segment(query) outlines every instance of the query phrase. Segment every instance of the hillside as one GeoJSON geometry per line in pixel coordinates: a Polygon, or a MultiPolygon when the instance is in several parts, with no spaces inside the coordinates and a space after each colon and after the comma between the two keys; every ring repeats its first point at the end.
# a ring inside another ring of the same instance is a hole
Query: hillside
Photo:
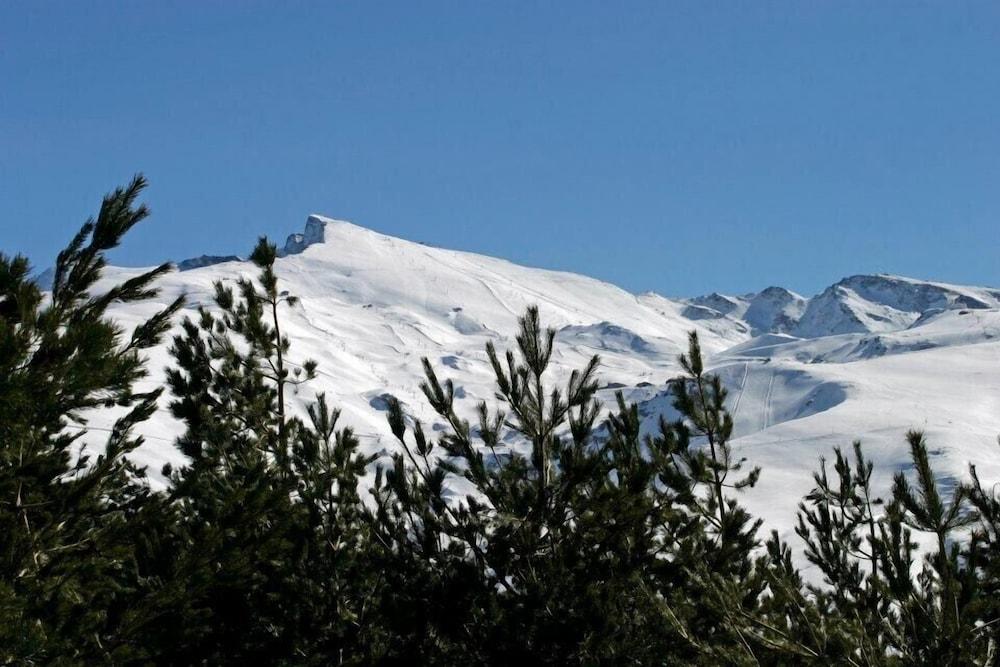
{"type": "MultiPolygon", "coordinates": [[[[567,373],[594,354],[601,354],[602,400],[609,405],[618,389],[640,404],[649,424],[669,406],[664,383],[677,372],[676,358],[690,329],[698,332],[713,369],[726,379],[737,430],[736,450],[765,469],[759,487],[747,496],[748,505],[774,526],[789,532],[798,500],[811,484],[810,472],[832,448],[860,438],[879,465],[877,476],[881,486],[908,460],[903,434],[909,428],[925,429],[934,448],[936,469],[945,475],[960,474],[972,460],[984,479],[1000,480],[1000,372],[1000,291],[881,275],[849,277],[809,299],[776,286],[751,294],[673,299],[650,293],[639,295],[582,275],[526,267],[471,253],[434,248],[388,236],[345,222],[311,215],[302,234],[291,235],[276,266],[284,288],[301,298],[282,324],[293,343],[292,361],[314,358],[319,362],[319,376],[301,398],[323,391],[343,410],[345,420],[357,429],[369,451],[387,454],[394,446],[384,420],[385,393],[396,395],[413,415],[439,429],[420,392],[421,357],[428,357],[442,376],[454,378],[470,414],[479,399],[492,400],[491,374],[483,349],[489,339],[502,349],[511,346],[517,318],[530,303],[539,305],[544,322],[558,330],[554,365],[567,373]]],[[[192,259],[163,281],[162,303],[183,291],[189,295],[188,312],[210,300],[212,282],[253,274],[253,266],[234,257],[192,259]]],[[[164,409],[143,429],[150,441],[136,454],[158,484],[161,464],[180,461],[171,440],[180,430],[164,409]]],[[[158,303],[114,311],[128,325],[155,311],[158,303]]],[[[164,347],[151,354],[151,383],[159,382],[169,357],[164,347]]],[[[136,273],[140,269],[112,268],[104,285],[136,273]]],[[[111,414],[96,414],[90,424],[98,428],[111,424],[111,414]]]]}

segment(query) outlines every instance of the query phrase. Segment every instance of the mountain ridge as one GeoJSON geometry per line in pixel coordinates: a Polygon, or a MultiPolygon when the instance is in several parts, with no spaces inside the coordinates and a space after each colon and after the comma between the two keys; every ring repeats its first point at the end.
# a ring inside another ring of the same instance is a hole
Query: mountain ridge
{"type": "MultiPolygon", "coordinates": [[[[460,413],[474,422],[477,401],[493,401],[492,372],[483,348],[490,341],[501,350],[513,347],[517,320],[528,305],[538,305],[544,323],[556,329],[553,379],[564,378],[595,354],[601,355],[599,400],[612,406],[617,392],[639,404],[645,430],[653,430],[660,415],[673,417],[667,381],[679,373],[677,356],[685,349],[688,331],[697,331],[711,371],[723,377],[736,426],[735,451],[765,468],[761,484],[746,497],[752,509],[786,534],[793,534],[795,505],[807,489],[818,459],[860,437],[877,463],[876,483],[885,487],[908,456],[904,435],[911,427],[924,429],[935,446],[942,474],[960,474],[969,461],[977,463],[983,479],[1000,480],[1000,451],[994,445],[1000,425],[1000,291],[886,275],[850,276],[808,299],[778,286],[739,296],[715,294],[678,300],[653,293],[634,294],[606,282],[573,273],[528,267],[464,251],[440,249],[382,234],[348,222],[312,215],[301,233],[290,235],[275,266],[282,287],[300,300],[282,312],[282,330],[292,340],[291,361],[318,360],[320,376],[292,398],[294,412],[319,391],[342,409],[344,422],[356,428],[367,452],[385,458],[397,447],[385,422],[386,395],[395,396],[432,431],[444,428],[419,391],[422,356],[456,385],[460,413]]],[[[189,295],[188,316],[200,305],[211,307],[214,281],[228,282],[257,273],[250,262],[232,260],[168,274],[161,281],[162,296],[150,303],[114,306],[112,313],[128,329],[179,293],[189,295]]],[[[135,454],[138,462],[149,466],[151,482],[162,485],[158,471],[164,463],[184,463],[172,443],[181,428],[169,415],[164,396],[161,410],[142,428],[148,442],[135,454]]],[[[158,385],[170,360],[165,344],[149,352],[151,375],[140,389],[158,385]]],[[[98,289],[106,289],[142,270],[110,266],[98,289]]],[[[92,426],[109,426],[115,411],[92,415],[92,426]]]]}
{"type": "MultiPolygon", "coordinates": [[[[815,338],[842,333],[880,333],[905,329],[931,312],[959,308],[982,309],[1000,307],[1000,289],[959,285],[884,273],[848,275],[809,298],[781,286],[772,285],[760,291],[737,295],[714,293],[675,300],[652,291],[638,294],[636,298],[647,296],[686,303],[686,316],[693,321],[729,317],[743,322],[752,334],[787,333],[803,338],[815,338]]],[[[366,235],[383,241],[418,245],[425,248],[477,258],[488,257],[470,251],[444,249],[408,241],[370,229],[352,222],[313,213],[308,216],[303,231],[290,234],[279,251],[281,258],[301,254],[311,247],[331,243],[327,236],[330,229],[340,242],[351,236],[366,235]]],[[[241,260],[237,255],[218,256],[202,256],[177,262],[181,271],[241,260]]],[[[519,265],[500,258],[489,257],[493,261],[519,265]]],[[[571,272],[555,272],[578,275],[571,272]]]]}

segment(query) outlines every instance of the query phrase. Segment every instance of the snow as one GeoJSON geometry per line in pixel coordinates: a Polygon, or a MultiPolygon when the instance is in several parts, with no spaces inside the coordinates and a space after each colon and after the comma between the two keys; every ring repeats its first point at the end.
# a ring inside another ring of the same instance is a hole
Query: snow
{"type": "Polygon", "coordinates": [[[918,320],[923,313],[933,310],[961,308],[970,309],[986,309],[1000,306],[996,293],[991,290],[920,281],[897,276],[877,275],[845,278],[810,301],[793,333],[804,337],[815,337],[843,333],[894,331],[909,326],[918,320]]]}
{"type": "MultiPolygon", "coordinates": [[[[744,496],[749,508],[797,545],[792,533],[797,503],[809,488],[819,459],[859,438],[877,464],[875,482],[887,491],[893,473],[908,464],[904,431],[915,427],[927,431],[937,468],[944,477],[962,477],[972,461],[986,482],[1000,481],[1000,295],[1000,291],[880,275],[848,277],[809,300],[776,286],[756,294],[673,299],[650,293],[638,295],[586,276],[521,266],[503,260],[412,243],[345,222],[312,215],[303,233],[290,236],[276,265],[283,288],[301,299],[284,313],[282,328],[292,340],[292,361],[318,360],[319,378],[293,398],[298,407],[322,391],[343,411],[343,421],[358,430],[366,451],[386,455],[397,447],[385,423],[385,402],[391,393],[431,429],[441,429],[420,391],[421,357],[428,356],[442,378],[451,377],[461,389],[461,407],[470,418],[478,400],[493,401],[492,373],[483,348],[490,339],[502,350],[513,346],[517,319],[529,304],[538,304],[544,323],[557,329],[552,378],[562,382],[594,354],[602,355],[600,399],[610,407],[618,390],[639,404],[649,429],[663,410],[671,413],[665,382],[679,372],[676,357],[684,350],[688,331],[697,330],[710,367],[725,379],[735,420],[735,451],[764,470],[758,487],[744,496]]],[[[189,294],[188,315],[200,304],[211,305],[212,282],[256,273],[251,263],[227,260],[171,274],[162,280],[159,300],[112,309],[126,326],[137,324],[180,293],[189,294]]],[[[148,441],[135,455],[158,485],[162,464],[183,462],[171,442],[181,430],[164,408],[142,430],[148,441]]],[[[169,360],[165,345],[149,352],[151,376],[142,387],[160,383],[169,360]]],[[[100,288],[137,274],[141,269],[110,268],[100,288]]],[[[111,411],[94,414],[90,425],[108,429],[116,413],[111,411]]]]}
{"type": "Polygon", "coordinates": [[[784,288],[771,286],[756,295],[750,301],[743,318],[753,329],[754,333],[763,332],[771,332],[782,333],[794,330],[806,307],[806,299],[799,295],[784,288]]]}

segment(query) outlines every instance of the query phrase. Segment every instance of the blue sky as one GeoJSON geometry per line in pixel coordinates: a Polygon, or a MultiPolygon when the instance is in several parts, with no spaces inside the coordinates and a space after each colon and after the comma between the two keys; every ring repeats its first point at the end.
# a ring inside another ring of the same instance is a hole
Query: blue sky
{"type": "Polygon", "coordinates": [[[237,3],[233,2],[6,2],[0,5],[0,250],[24,253],[45,267],[108,190],[142,170],[152,182],[146,198],[155,213],[113,256],[116,263],[141,265],[204,253],[246,253],[260,233],[282,240],[315,211],[413,240],[504,257],[522,263],[591,274],[636,291],[651,289],[668,295],[751,291],[776,283],[809,294],[848,274],[888,272],[959,282],[1000,285],[1000,7],[997,3],[833,2],[456,2],[237,3]]]}

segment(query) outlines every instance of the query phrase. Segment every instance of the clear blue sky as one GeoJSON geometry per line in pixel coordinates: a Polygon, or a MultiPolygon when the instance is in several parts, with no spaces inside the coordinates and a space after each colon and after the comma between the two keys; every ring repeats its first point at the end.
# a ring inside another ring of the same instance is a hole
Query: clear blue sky
{"type": "Polygon", "coordinates": [[[107,191],[141,170],[152,180],[147,199],[155,214],[113,258],[121,264],[147,264],[204,253],[246,253],[259,233],[279,239],[301,228],[308,213],[319,212],[413,240],[500,256],[522,263],[587,273],[631,288],[684,296],[713,290],[740,292],[778,284],[809,294],[850,273],[889,272],[960,282],[1000,285],[1000,4],[952,2],[455,2],[4,2],[0,7],[0,250],[25,252],[39,268],[46,265],[107,191]]]}

